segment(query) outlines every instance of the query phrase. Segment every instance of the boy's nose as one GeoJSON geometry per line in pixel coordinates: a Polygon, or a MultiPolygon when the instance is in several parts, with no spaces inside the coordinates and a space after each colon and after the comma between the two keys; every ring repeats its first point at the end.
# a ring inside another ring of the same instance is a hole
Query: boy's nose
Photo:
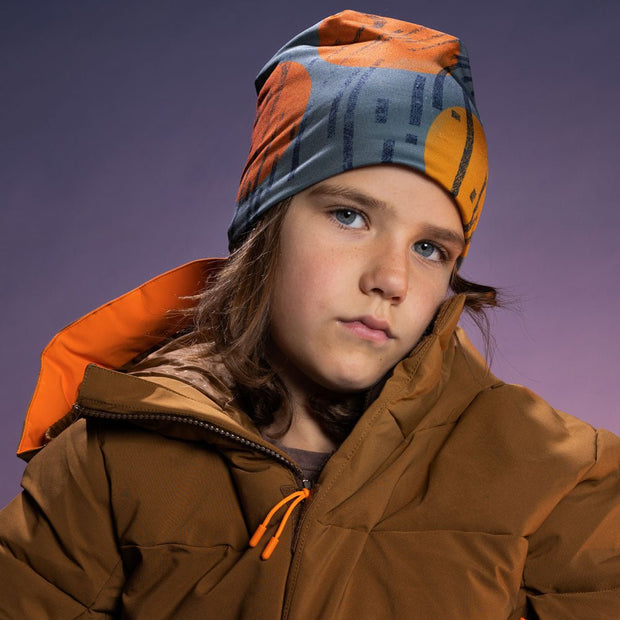
{"type": "Polygon", "coordinates": [[[407,258],[402,253],[393,249],[378,253],[369,261],[360,279],[360,289],[367,295],[377,294],[395,304],[401,303],[406,297],[408,291],[409,277],[409,267],[407,258]]]}

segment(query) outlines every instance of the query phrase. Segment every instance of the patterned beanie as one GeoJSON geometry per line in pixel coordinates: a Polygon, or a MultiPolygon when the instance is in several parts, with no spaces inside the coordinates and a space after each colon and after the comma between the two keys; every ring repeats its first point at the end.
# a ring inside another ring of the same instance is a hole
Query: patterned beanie
{"type": "Polygon", "coordinates": [[[228,230],[230,248],[236,247],[261,215],[282,200],[322,180],[353,168],[382,163],[402,164],[426,174],[453,196],[461,216],[466,241],[465,256],[484,201],[488,169],[485,137],[476,108],[467,50],[455,37],[411,23],[347,10],[324,20],[300,34],[279,50],[261,71],[255,82],[258,95],[257,109],[249,157],[241,179],[234,218],[228,230]]]}

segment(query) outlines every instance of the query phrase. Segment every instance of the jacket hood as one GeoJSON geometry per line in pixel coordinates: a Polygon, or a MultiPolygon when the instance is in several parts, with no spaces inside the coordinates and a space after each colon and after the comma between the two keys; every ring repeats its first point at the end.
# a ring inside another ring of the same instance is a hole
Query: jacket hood
{"type": "Polygon", "coordinates": [[[158,276],[124,295],[101,306],[63,329],[54,337],[41,354],[41,367],[35,390],[27,411],[17,454],[26,459],[46,444],[45,434],[47,429],[68,413],[75,401],[86,367],[92,363],[107,368],[120,368],[139,354],[151,348],[183,328],[184,318],[179,312],[193,304],[191,297],[201,291],[209,274],[218,269],[223,259],[203,259],[188,263],[158,276]]]}

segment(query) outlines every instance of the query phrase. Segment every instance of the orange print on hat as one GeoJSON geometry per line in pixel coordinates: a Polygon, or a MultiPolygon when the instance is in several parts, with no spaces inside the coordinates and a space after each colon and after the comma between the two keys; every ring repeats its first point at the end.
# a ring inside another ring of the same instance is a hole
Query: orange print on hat
{"type": "Polygon", "coordinates": [[[466,107],[451,107],[441,112],[433,122],[426,137],[426,147],[424,153],[426,173],[446,188],[450,188],[452,195],[459,198],[458,202],[463,222],[466,241],[468,241],[480,215],[480,207],[484,201],[487,176],[487,150],[486,141],[481,123],[466,107]]]}
{"type": "Polygon", "coordinates": [[[238,193],[237,201],[243,200],[274,172],[280,158],[296,137],[309,99],[312,85],[310,75],[301,64],[289,61],[279,64],[262,87],[257,104],[256,122],[253,131],[249,158],[244,171],[238,193]]]}
{"type": "Polygon", "coordinates": [[[376,66],[435,74],[445,67],[452,65],[460,49],[459,41],[454,37],[429,28],[390,18],[344,11],[338,15],[326,19],[318,26],[319,42],[318,53],[325,60],[334,64],[355,67],[367,67],[376,66]],[[351,13],[352,18],[347,20],[347,13],[351,13]]]}

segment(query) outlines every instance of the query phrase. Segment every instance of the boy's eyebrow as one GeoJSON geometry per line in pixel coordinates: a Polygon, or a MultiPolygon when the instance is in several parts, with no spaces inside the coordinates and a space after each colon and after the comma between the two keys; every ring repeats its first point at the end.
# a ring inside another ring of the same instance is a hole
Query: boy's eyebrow
{"type": "MultiPolygon", "coordinates": [[[[380,210],[380,209],[391,210],[390,206],[382,200],[373,197],[349,187],[332,183],[319,183],[309,191],[309,196],[335,196],[345,198],[368,208],[380,210]]],[[[451,243],[457,246],[462,250],[465,245],[464,236],[453,231],[453,230],[437,226],[428,223],[425,227],[431,237],[447,243],[451,243]]]]}
{"type": "Polygon", "coordinates": [[[451,243],[459,247],[461,252],[465,246],[465,241],[463,236],[458,234],[451,230],[433,225],[427,224],[425,227],[428,232],[429,236],[440,241],[443,241],[447,243],[451,243]]]}
{"type": "Polygon", "coordinates": [[[354,202],[370,208],[390,210],[390,207],[383,201],[375,198],[349,187],[333,183],[324,183],[318,184],[309,191],[309,196],[335,196],[349,199],[354,202]]]}

